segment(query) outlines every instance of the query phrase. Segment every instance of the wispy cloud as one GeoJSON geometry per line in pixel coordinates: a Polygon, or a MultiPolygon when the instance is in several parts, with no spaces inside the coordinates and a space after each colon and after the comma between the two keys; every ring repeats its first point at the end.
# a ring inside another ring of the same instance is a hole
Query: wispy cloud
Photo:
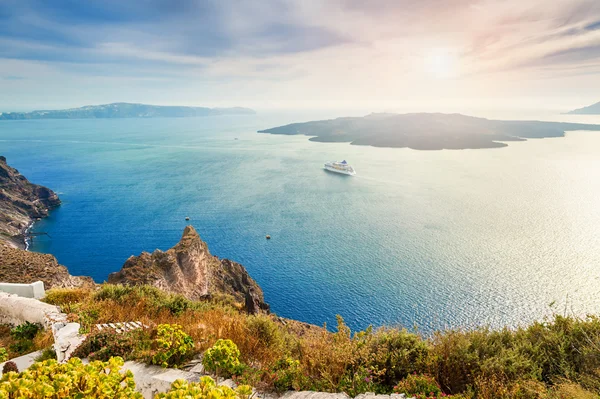
{"type": "MultiPolygon", "coordinates": [[[[405,101],[407,92],[420,98],[458,96],[490,96],[491,89],[517,96],[533,79],[553,77],[584,76],[578,81],[570,79],[554,86],[556,94],[570,86],[574,92],[585,85],[583,92],[600,91],[600,83],[589,83],[600,60],[600,2],[593,0],[524,1],[466,0],[330,0],[325,2],[293,0],[268,0],[257,2],[238,0],[149,0],[142,2],[115,0],[5,0],[0,2],[0,76],[24,77],[20,80],[3,78],[0,89],[18,91],[9,101],[20,101],[21,108],[30,102],[35,107],[52,104],[35,104],[37,91],[73,94],[67,85],[79,84],[88,97],[72,99],[72,106],[82,102],[98,102],[115,92],[113,100],[140,99],[155,89],[155,96],[163,95],[165,104],[185,98],[194,102],[241,101],[241,105],[268,104],[287,102],[292,105],[356,102],[383,104],[405,101]],[[170,85],[171,91],[143,86],[148,80],[170,85]],[[440,68],[452,69],[451,73],[440,73],[440,68]],[[441,59],[442,65],[428,65],[441,59]]],[[[553,88],[545,88],[538,95],[547,95],[553,88]]],[[[0,101],[3,108],[10,104],[0,101]]]]}

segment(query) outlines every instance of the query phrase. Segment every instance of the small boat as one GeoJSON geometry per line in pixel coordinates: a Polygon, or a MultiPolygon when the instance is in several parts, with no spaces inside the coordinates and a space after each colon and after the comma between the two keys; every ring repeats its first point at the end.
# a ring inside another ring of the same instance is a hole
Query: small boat
{"type": "Polygon", "coordinates": [[[340,161],[342,162],[334,161],[328,162],[324,164],[324,168],[329,171],[337,173],[339,173],[347,175],[354,176],[356,173],[352,166],[349,165],[346,161],[347,160],[340,161]]]}

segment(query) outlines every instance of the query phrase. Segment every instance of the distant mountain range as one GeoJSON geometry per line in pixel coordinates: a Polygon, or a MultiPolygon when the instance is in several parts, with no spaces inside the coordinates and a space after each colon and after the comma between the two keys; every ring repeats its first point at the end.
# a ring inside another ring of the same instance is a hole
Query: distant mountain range
{"type": "Polygon", "coordinates": [[[13,112],[7,113],[0,113],[0,120],[46,119],[82,119],[105,118],[145,118],[168,117],[192,117],[222,115],[242,115],[255,114],[254,110],[240,107],[226,108],[189,107],[185,106],[162,106],[128,103],[112,103],[110,104],[86,106],[78,108],[59,110],[46,110],[34,111],[26,113],[13,112]]]}
{"type": "Polygon", "coordinates": [[[592,105],[567,112],[567,114],[591,115],[600,115],[600,102],[599,102],[592,105]]]}
{"type": "Polygon", "coordinates": [[[529,138],[564,137],[565,131],[576,130],[600,130],[600,125],[533,121],[508,121],[492,120],[456,114],[426,113],[400,114],[380,113],[361,117],[345,117],[335,119],[292,124],[259,131],[261,133],[314,136],[309,140],[320,142],[349,142],[354,145],[368,145],[378,147],[405,147],[420,150],[463,149],[495,148],[508,146],[505,142],[516,141],[523,141],[529,138]]]}

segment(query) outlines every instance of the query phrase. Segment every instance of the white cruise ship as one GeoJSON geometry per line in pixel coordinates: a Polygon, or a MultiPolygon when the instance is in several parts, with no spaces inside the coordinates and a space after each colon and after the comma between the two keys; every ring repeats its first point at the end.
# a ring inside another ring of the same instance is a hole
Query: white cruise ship
{"type": "Polygon", "coordinates": [[[324,164],[324,168],[329,171],[343,174],[350,175],[352,176],[356,174],[355,170],[344,160],[340,162],[336,161],[328,162],[324,164]]]}

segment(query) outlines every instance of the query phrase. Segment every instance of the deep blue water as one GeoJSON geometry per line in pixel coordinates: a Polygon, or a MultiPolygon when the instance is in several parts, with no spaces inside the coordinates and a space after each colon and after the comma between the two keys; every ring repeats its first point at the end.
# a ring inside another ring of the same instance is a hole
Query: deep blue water
{"type": "Polygon", "coordinates": [[[277,314],[317,324],[335,324],[335,315],[340,313],[354,330],[372,324],[398,324],[423,330],[448,326],[455,327],[517,325],[555,313],[600,312],[600,214],[596,205],[600,194],[600,135],[587,132],[570,133],[566,138],[511,143],[504,149],[423,152],[406,149],[387,149],[310,142],[307,138],[257,134],[255,130],[299,120],[290,116],[260,116],[166,119],[8,121],[0,123],[0,154],[32,181],[50,187],[60,194],[64,204],[34,228],[51,234],[35,241],[32,250],[53,253],[73,274],[90,275],[99,282],[121,267],[129,256],[159,248],[165,250],[178,242],[188,215],[214,255],[240,261],[263,288],[267,300],[277,314]],[[347,159],[359,173],[353,178],[322,171],[323,161],[347,159]]]}

